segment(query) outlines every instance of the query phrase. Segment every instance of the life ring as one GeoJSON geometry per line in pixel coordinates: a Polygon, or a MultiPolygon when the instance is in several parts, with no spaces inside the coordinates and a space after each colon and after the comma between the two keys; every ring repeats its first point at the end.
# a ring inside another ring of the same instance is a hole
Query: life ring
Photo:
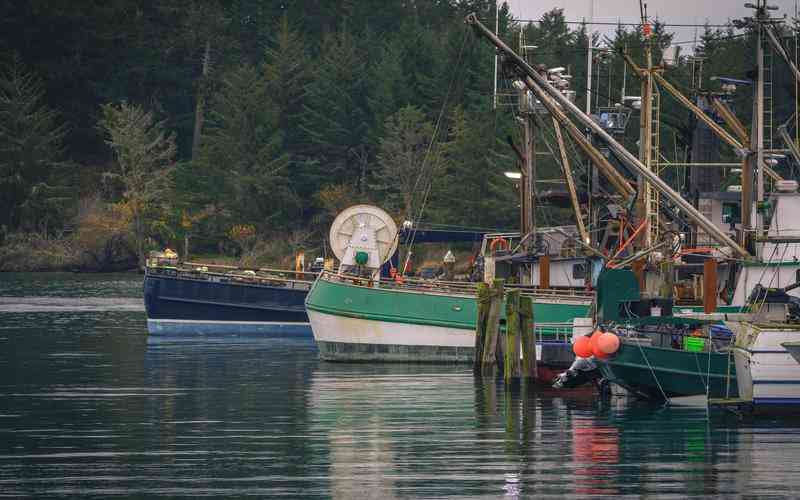
{"type": "Polygon", "coordinates": [[[501,238],[495,238],[491,241],[490,246],[490,250],[493,252],[497,251],[496,250],[496,246],[498,246],[498,244],[502,244],[502,250],[508,250],[509,248],[509,242],[505,238],[499,237],[501,238]]]}

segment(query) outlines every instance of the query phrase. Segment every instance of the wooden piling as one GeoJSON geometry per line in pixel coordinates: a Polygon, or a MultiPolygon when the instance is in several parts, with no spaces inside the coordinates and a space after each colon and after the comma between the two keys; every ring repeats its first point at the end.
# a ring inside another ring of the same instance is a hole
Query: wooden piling
{"type": "Polygon", "coordinates": [[[487,317],[483,351],[482,356],[482,373],[485,375],[490,375],[495,373],[496,365],[496,356],[499,337],[499,327],[504,289],[504,281],[501,279],[496,279],[492,282],[490,297],[490,303],[487,317]]]}
{"type": "Polygon", "coordinates": [[[539,287],[542,289],[546,289],[550,288],[550,255],[544,255],[539,258],[539,287]]]}
{"type": "Polygon", "coordinates": [[[536,348],[535,326],[533,310],[533,301],[531,297],[525,296],[521,296],[519,302],[519,310],[518,308],[520,337],[522,348],[522,367],[521,376],[524,378],[530,378],[535,379],[537,371],[536,348]]]}
{"type": "Polygon", "coordinates": [[[635,260],[631,265],[632,270],[636,277],[639,284],[640,291],[644,291],[646,286],[645,275],[645,265],[646,263],[644,259],[635,260]]]}
{"type": "Polygon", "coordinates": [[[507,384],[512,379],[520,378],[520,317],[519,313],[520,299],[520,290],[510,290],[506,295],[506,321],[505,340],[504,363],[504,377],[507,384]]]}
{"type": "Polygon", "coordinates": [[[485,283],[478,283],[477,288],[477,319],[476,323],[474,360],[473,367],[476,374],[480,373],[483,354],[488,314],[491,301],[491,290],[489,285],[485,283]]]}

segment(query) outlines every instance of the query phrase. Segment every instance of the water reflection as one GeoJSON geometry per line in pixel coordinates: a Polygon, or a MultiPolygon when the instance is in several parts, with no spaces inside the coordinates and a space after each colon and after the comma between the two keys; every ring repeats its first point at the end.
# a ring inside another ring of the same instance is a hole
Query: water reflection
{"type": "Polygon", "coordinates": [[[319,362],[311,340],[250,338],[146,339],[143,313],[110,310],[76,311],[0,314],[0,495],[54,497],[245,496],[307,498],[496,497],[525,498],[544,496],[579,498],[594,496],[794,496],[800,485],[795,459],[800,455],[800,425],[793,419],[745,420],[689,408],[670,408],[616,400],[604,404],[591,393],[559,392],[522,383],[506,387],[500,380],[475,378],[467,367],[340,364],[319,362]]]}

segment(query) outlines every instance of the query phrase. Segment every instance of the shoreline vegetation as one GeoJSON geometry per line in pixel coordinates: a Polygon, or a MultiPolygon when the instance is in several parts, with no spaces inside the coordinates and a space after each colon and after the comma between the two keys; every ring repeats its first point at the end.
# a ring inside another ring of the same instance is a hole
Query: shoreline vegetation
{"type": "MultiPolygon", "coordinates": [[[[507,140],[520,143],[512,76],[501,65],[496,110],[493,92],[494,49],[477,41],[462,20],[473,11],[483,20],[497,18],[502,39],[536,43],[535,63],[569,68],[579,108],[585,105],[586,46],[603,47],[596,102],[611,108],[621,99],[620,90],[639,86],[616,53],[626,48],[636,61],[642,58],[644,37],[641,27],[622,26],[602,39],[583,25],[569,23],[561,9],[553,9],[535,23],[514,20],[506,4],[488,0],[323,2],[215,0],[191,4],[177,0],[153,2],[41,2],[4,2],[0,13],[0,271],[43,270],[104,271],[141,268],[149,251],[171,248],[181,255],[216,255],[244,266],[293,267],[292,256],[304,248],[307,260],[322,254],[331,221],[342,209],[361,202],[381,206],[401,225],[406,221],[452,228],[494,228],[500,231],[518,227],[518,187],[503,174],[518,169],[507,140]]],[[[719,84],[708,79],[715,74],[743,78],[752,67],[753,33],[706,27],[696,48],[704,54],[702,88],[713,90],[719,84]]],[[[679,158],[689,157],[694,130],[684,109],[662,103],[662,143],[679,158]]],[[[558,201],[562,171],[558,157],[537,158],[537,176],[558,201]]],[[[537,203],[537,221],[543,226],[570,223],[574,217],[570,207],[537,203]]],[[[681,88],[695,87],[691,58],[681,56],[669,70],[672,83],[681,88]]],[[[657,41],[653,56],[657,62],[673,39],[666,26],[656,20],[651,31],[657,41]]],[[[744,86],[731,97],[740,120],[750,123],[750,95],[744,86]]],[[[576,181],[583,190],[591,180],[583,157],[571,148],[576,181]]],[[[793,88],[791,72],[775,72],[775,89],[793,88]]],[[[775,99],[775,116],[789,116],[790,100],[775,99]]],[[[545,119],[536,140],[542,144],[553,134],[545,119]]],[[[685,175],[670,171],[666,174],[679,190],[685,175]]],[[[639,129],[629,126],[625,142],[635,145],[639,129]]],[[[718,161],[736,161],[735,152],[724,149],[718,161]]],[[[738,182],[731,174],[722,188],[738,182]]]]}
{"type": "MultiPolygon", "coordinates": [[[[16,234],[7,237],[0,249],[0,272],[73,272],[82,273],[141,272],[136,254],[130,243],[123,238],[97,237],[90,239],[79,233],[46,237],[40,234],[16,234]]],[[[238,255],[219,253],[206,253],[191,255],[188,261],[206,265],[218,265],[248,268],[295,269],[295,256],[284,243],[259,241],[238,255]]],[[[420,245],[415,248],[411,266],[412,272],[420,272],[423,268],[440,270],[445,252],[452,251],[456,258],[455,270],[459,273],[467,273],[478,247],[472,244],[457,243],[453,244],[437,243],[420,245]]],[[[307,270],[316,257],[323,256],[319,248],[303,249],[307,270]]]]}

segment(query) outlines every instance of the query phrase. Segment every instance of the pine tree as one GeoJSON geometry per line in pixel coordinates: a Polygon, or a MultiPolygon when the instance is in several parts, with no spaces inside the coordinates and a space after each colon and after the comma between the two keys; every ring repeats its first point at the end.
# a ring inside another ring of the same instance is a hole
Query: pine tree
{"type": "Polygon", "coordinates": [[[230,71],[223,77],[221,89],[216,93],[212,102],[206,135],[197,166],[198,174],[210,179],[208,186],[215,186],[216,191],[213,195],[218,203],[226,205],[232,211],[236,223],[254,225],[263,231],[285,224],[297,206],[297,201],[289,189],[287,180],[289,159],[283,148],[283,135],[279,127],[279,110],[270,97],[268,88],[259,72],[250,65],[242,65],[230,71]]]}
{"type": "Polygon", "coordinates": [[[368,105],[373,121],[370,133],[373,142],[377,143],[384,132],[383,127],[388,117],[397,111],[404,105],[410,104],[406,97],[407,90],[406,74],[403,69],[403,47],[399,39],[393,38],[383,43],[380,51],[380,55],[369,69],[371,85],[369,87],[368,105]]]}
{"type": "Polygon", "coordinates": [[[512,160],[497,153],[498,146],[507,147],[498,143],[491,113],[469,114],[458,105],[450,115],[448,141],[443,145],[444,167],[435,177],[436,183],[433,187],[431,213],[442,222],[469,227],[515,227],[518,216],[516,196],[513,185],[502,173],[515,167],[512,160]]]}
{"type": "Polygon", "coordinates": [[[44,93],[41,80],[24,68],[17,56],[0,68],[0,226],[5,226],[8,230],[33,229],[45,232],[64,222],[65,209],[74,198],[65,185],[70,179],[69,164],[62,161],[64,156],[63,142],[67,127],[61,123],[58,114],[43,103],[44,93]]]}
{"type": "Polygon", "coordinates": [[[303,122],[304,104],[307,98],[306,86],[311,75],[311,60],[307,52],[306,41],[301,33],[293,28],[289,21],[288,16],[284,15],[276,26],[273,36],[265,51],[262,72],[268,94],[276,107],[278,115],[278,126],[283,136],[283,149],[289,156],[291,176],[289,180],[292,189],[300,198],[308,199],[317,191],[321,181],[316,162],[309,157],[305,134],[300,126],[303,122]]]}
{"type": "Polygon", "coordinates": [[[367,98],[366,63],[348,30],[344,26],[339,32],[324,37],[320,56],[310,82],[306,87],[307,94],[301,126],[308,140],[308,154],[323,167],[323,175],[332,180],[337,176],[355,183],[364,175],[358,160],[362,157],[369,120],[367,98]]]}

